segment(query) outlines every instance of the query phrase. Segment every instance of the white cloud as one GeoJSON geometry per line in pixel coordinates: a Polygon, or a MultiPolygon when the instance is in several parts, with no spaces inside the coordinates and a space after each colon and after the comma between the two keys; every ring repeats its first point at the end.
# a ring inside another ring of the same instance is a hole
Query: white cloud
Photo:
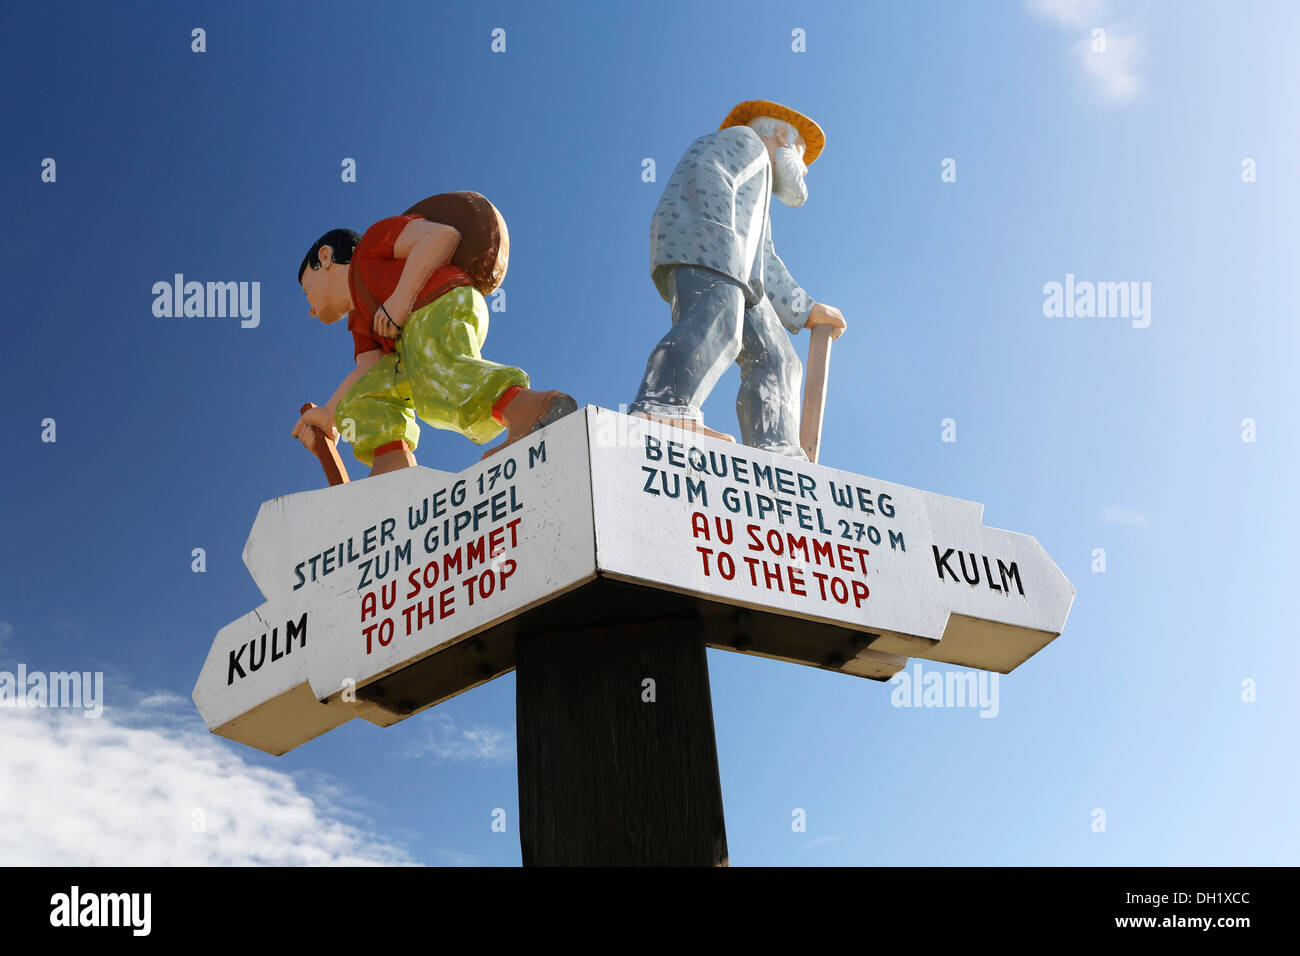
{"type": "Polygon", "coordinates": [[[450,715],[442,711],[435,711],[426,715],[424,721],[424,739],[405,749],[402,756],[425,758],[431,756],[437,761],[472,762],[499,762],[515,759],[514,729],[504,730],[482,725],[458,726],[450,715]]]}
{"type": "Polygon", "coordinates": [[[483,865],[477,857],[454,850],[440,849],[435,852],[440,861],[446,866],[465,867],[474,867],[483,865]]]}
{"type": "Polygon", "coordinates": [[[1037,17],[1063,27],[1080,27],[1107,13],[1108,4],[1103,0],[1025,0],[1025,6],[1028,12],[1037,17]]]}
{"type": "Polygon", "coordinates": [[[0,709],[0,865],[354,865],[411,863],[406,850],[370,830],[366,818],[341,806],[347,793],[250,762],[232,745],[203,730],[189,701],[173,694],[151,694],[89,720],[78,710],[0,709]]]}
{"type": "Polygon", "coordinates": [[[1116,505],[1109,505],[1099,509],[1098,518],[1102,521],[1109,524],[1136,527],[1146,527],[1151,523],[1146,515],[1134,509],[1116,505]]]}
{"type": "Polygon", "coordinates": [[[1070,48],[1072,58],[1079,64],[1088,87],[1100,105],[1119,106],[1134,102],[1142,92],[1145,55],[1141,38],[1131,19],[1117,11],[1117,6],[1109,0],[1025,0],[1025,8],[1033,16],[1075,34],[1078,38],[1070,48]]]}
{"type": "Polygon", "coordinates": [[[1093,90],[1104,105],[1121,105],[1134,101],[1142,89],[1140,41],[1136,35],[1119,26],[1106,29],[1103,52],[1094,51],[1091,36],[1080,40],[1074,47],[1075,56],[1081,64],[1093,90]]]}
{"type": "Polygon", "coordinates": [[[837,834],[839,835],[813,838],[806,843],[806,848],[811,848],[829,843],[843,840],[846,834],[837,834]]]}

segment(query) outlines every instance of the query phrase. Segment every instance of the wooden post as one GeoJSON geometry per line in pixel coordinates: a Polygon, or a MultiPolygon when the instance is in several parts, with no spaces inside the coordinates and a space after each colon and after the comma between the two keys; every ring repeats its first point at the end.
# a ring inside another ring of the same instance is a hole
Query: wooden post
{"type": "Polygon", "coordinates": [[[811,462],[818,462],[828,375],[828,370],[832,339],[829,326],[820,325],[814,327],[811,331],[800,427],[800,444],[811,462]]]}
{"type": "Polygon", "coordinates": [[[698,620],[664,620],[521,634],[516,641],[517,735],[521,847],[524,866],[726,866],[728,858],[703,628],[698,620]]]}

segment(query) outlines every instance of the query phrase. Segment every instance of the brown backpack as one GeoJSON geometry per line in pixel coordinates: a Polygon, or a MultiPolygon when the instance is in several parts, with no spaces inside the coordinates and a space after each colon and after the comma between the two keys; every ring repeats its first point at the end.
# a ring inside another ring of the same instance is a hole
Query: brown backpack
{"type": "Polygon", "coordinates": [[[505,220],[489,200],[477,192],[461,191],[434,195],[412,206],[405,214],[417,214],[428,220],[452,226],[461,233],[461,241],[451,261],[467,273],[478,290],[486,296],[500,286],[508,268],[509,238],[505,220]]]}
{"type": "MultiPolygon", "coordinates": [[[[461,234],[461,240],[450,262],[463,270],[481,294],[488,295],[500,286],[508,269],[509,237],[504,218],[486,197],[471,190],[434,195],[416,204],[406,211],[405,215],[416,214],[427,220],[452,226],[461,234]]],[[[362,280],[358,270],[354,276],[356,290],[364,305],[373,316],[380,305],[362,280]]],[[[421,296],[412,306],[413,311],[429,303],[421,296]]]]}

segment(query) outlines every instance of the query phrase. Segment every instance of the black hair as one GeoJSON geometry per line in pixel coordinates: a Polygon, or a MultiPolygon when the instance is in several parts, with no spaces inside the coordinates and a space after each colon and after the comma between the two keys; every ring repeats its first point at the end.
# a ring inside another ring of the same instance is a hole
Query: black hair
{"type": "Polygon", "coordinates": [[[351,229],[337,228],[326,233],[315,242],[304,258],[297,274],[298,280],[301,284],[303,274],[308,267],[315,269],[320,269],[319,253],[322,247],[331,246],[335,263],[346,264],[350,262],[354,251],[361,237],[351,229]]]}

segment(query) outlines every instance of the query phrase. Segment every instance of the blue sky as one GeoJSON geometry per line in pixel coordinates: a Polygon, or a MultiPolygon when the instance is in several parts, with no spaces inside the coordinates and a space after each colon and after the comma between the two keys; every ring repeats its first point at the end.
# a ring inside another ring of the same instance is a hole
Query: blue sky
{"type": "MultiPolygon", "coordinates": [[[[517,865],[513,674],[384,731],[358,720],[279,759],[207,736],[188,696],[215,631],[261,602],[239,556],[260,502],[322,485],[319,464],[288,434],[302,401],[325,401],[352,364],[347,331],[310,320],[295,270],[312,239],[335,225],[360,229],[435,191],[477,189],[506,213],[513,243],[505,313],[495,317],[485,352],[587,402],[615,408],[632,400],[648,353],[670,320],[647,275],[648,220],[678,156],[741,99],[772,98],[813,115],[828,134],[802,209],[773,208],[775,246],[808,294],[843,310],[850,327],[834,348],[822,460],[850,471],[985,503],[985,524],[1035,535],[1079,590],[1064,635],[999,683],[1000,713],[891,707],[890,686],[725,652],[708,652],[732,864],[1295,864],[1298,717],[1295,627],[1285,608],[1296,578],[1297,327],[1297,12],[1293,5],[1038,1],[975,4],[329,4],[293,15],[246,3],[139,9],[54,4],[4,9],[2,176],[12,333],[4,357],[5,548],[0,549],[0,668],[106,671],[104,718],[0,711],[0,757],[27,770],[0,786],[0,861],[108,862],[141,845],[139,862],[367,860],[517,865]],[[261,282],[261,320],[154,317],[152,285],[179,272],[192,279],[261,282]],[[1085,280],[1151,283],[1150,322],[1045,316],[1044,284],[1085,280]],[[357,160],[357,182],[339,181],[344,157],[357,160]],[[194,547],[206,549],[207,572],[190,571],[194,547]],[[191,52],[192,28],[206,30],[206,53],[191,52]],[[658,183],[642,182],[643,159],[656,160],[658,183]],[[490,829],[496,807],[507,810],[507,833],[490,829]],[[492,29],[505,29],[506,52],[491,52],[492,29]],[[1106,30],[1106,52],[1090,50],[1094,27],[1106,30]],[[44,158],[56,160],[56,182],[41,182],[44,158]],[[806,832],[791,830],[793,809],[806,810],[806,832]]],[[[467,439],[424,428],[420,462],[457,471],[478,458],[467,439]]],[[[705,407],[710,425],[734,432],[735,369],[705,407]]]]}

